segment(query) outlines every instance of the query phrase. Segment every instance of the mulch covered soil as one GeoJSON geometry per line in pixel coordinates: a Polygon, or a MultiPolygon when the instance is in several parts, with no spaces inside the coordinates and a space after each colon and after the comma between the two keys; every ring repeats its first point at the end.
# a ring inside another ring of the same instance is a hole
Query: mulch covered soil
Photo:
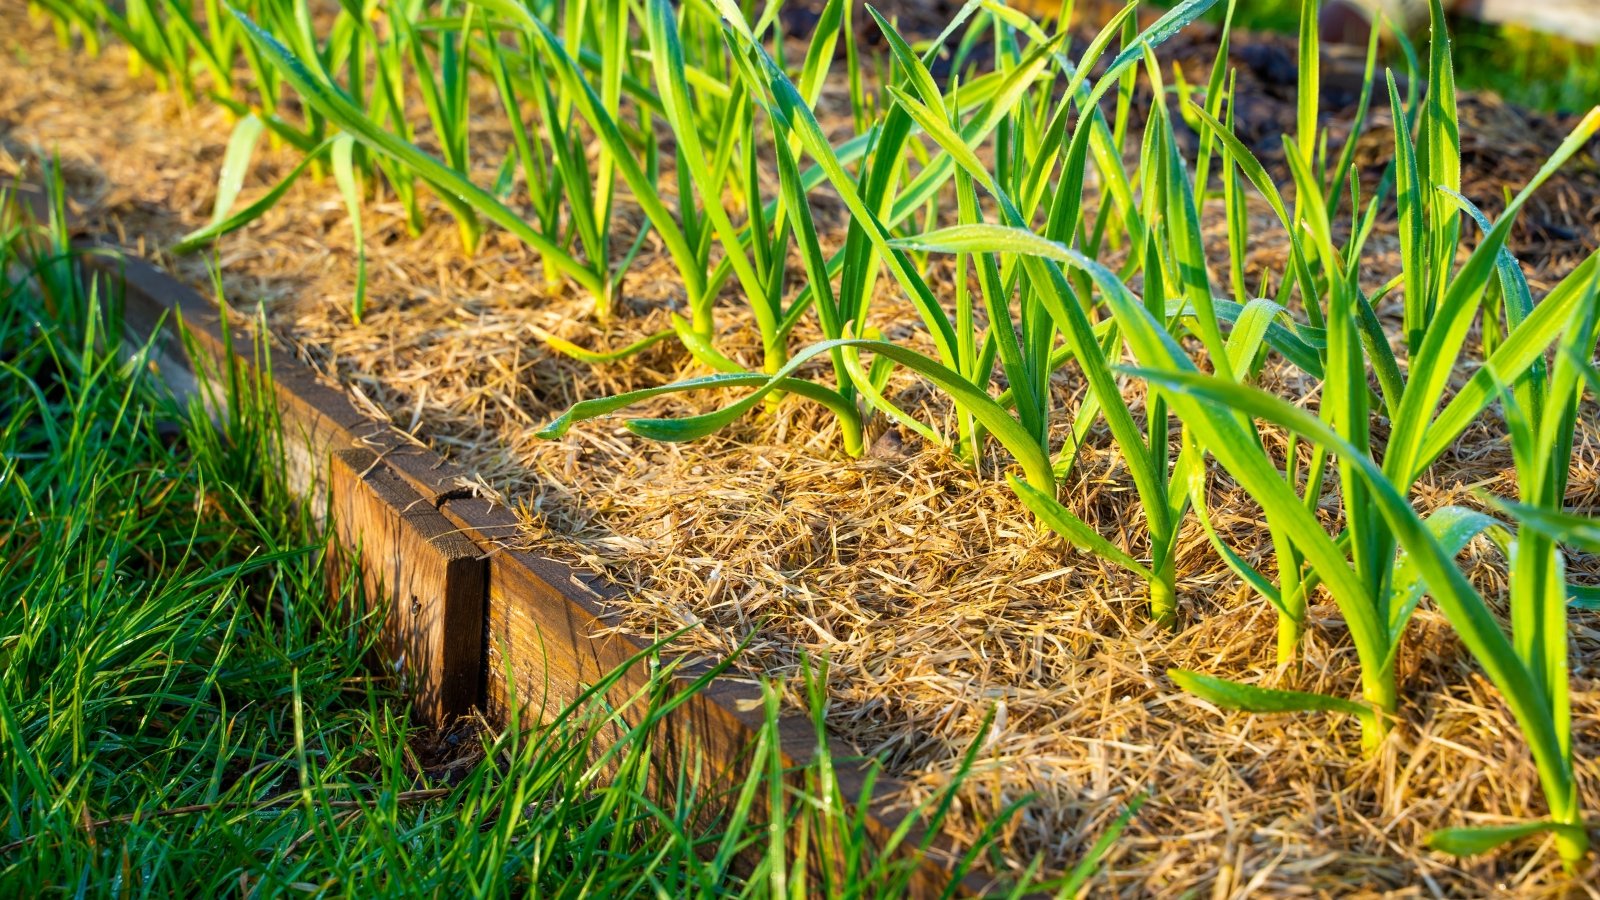
{"type": "MultiPolygon", "coordinates": [[[[1423,850],[1422,838],[1435,827],[1536,819],[1544,811],[1532,762],[1507,710],[1432,607],[1420,609],[1399,662],[1404,718],[1378,759],[1362,759],[1355,723],[1315,716],[1275,718],[1223,713],[1179,691],[1163,674],[1173,664],[1271,686],[1354,693],[1357,660],[1333,603],[1314,597],[1303,667],[1274,668],[1275,613],[1227,572],[1191,520],[1178,560],[1182,629],[1174,634],[1150,626],[1138,584],[1037,529],[1004,487],[999,453],[971,472],[942,449],[880,426],[864,459],[843,459],[832,422],[796,399],[692,445],[652,444],[605,420],[583,424],[559,442],[540,442],[532,433],[573,401],[702,374],[682,349],[664,343],[624,364],[594,368],[548,352],[538,337],[546,331],[591,347],[619,346],[662,327],[681,295],[664,254],[651,241],[628,277],[614,329],[597,331],[586,298],[544,284],[538,260],[507,234],[491,232],[478,256],[467,260],[441,207],[419,239],[405,236],[400,205],[381,196],[367,214],[371,290],[364,324],[349,322],[354,266],[348,222],[334,184],[305,179],[266,218],[215,247],[230,304],[263,312],[277,339],[345,388],[360,406],[474,471],[474,486],[522,514],[520,545],[579,566],[617,587],[627,628],[651,636],[698,623],[681,641],[686,651],[720,657],[748,640],[741,671],[793,675],[805,655],[829,658],[830,727],[905,780],[910,803],[946,785],[991,710],[995,716],[949,832],[970,841],[996,811],[1027,793],[1036,797],[1000,836],[1005,869],[1043,854],[1045,871],[1064,871],[1137,793],[1151,799],[1111,854],[1104,890],[1130,895],[1245,895],[1553,893],[1600,881],[1600,867],[1565,879],[1551,848],[1527,844],[1464,862],[1423,850]]],[[[58,154],[84,220],[198,283],[209,283],[209,257],[170,258],[162,248],[209,217],[229,123],[210,105],[188,107],[129,75],[119,47],[94,60],[58,47],[49,29],[10,3],[0,10],[0,175],[37,174],[39,159],[58,154]]],[[[1600,149],[1589,147],[1546,187],[1526,213],[1513,242],[1539,294],[1600,243],[1600,149]]],[[[1471,95],[1462,99],[1465,192],[1494,214],[1503,186],[1524,184],[1571,124],[1471,95]]],[[[1238,42],[1233,61],[1249,91],[1239,130],[1269,159],[1293,124],[1293,49],[1278,38],[1238,42]]],[[[1062,500],[1104,533],[1141,551],[1132,485],[1106,434],[1093,433],[1062,500]]],[[[1416,488],[1420,507],[1476,503],[1472,491],[1511,492],[1515,483],[1501,425],[1485,419],[1416,488]]],[[[1585,806],[1600,811],[1600,615],[1572,617],[1574,743],[1585,806]]],[[[1246,559],[1266,561],[1271,551],[1254,504],[1219,475],[1209,498],[1221,532],[1246,559]]],[[[1591,405],[1575,444],[1570,504],[1600,507],[1600,428],[1591,405]]],[[[1285,241],[1263,214],[1252,243],[1250,283],[1282,273],[1285,241]]],[[[895,340],[920,341],[908,303],[881,282],[873,321],[895,340]]],[[[953,422],[945,399],[901,372],[890,385],[897,402],[931,421],[953,422]]],[[[1391,153],[1387,104],[1380,101],[1356,155],[1370,179],[1391,153]]],[[[737,358],[759,361],[755,331],[730,298],[721,316],[724,349],[737,358]]],[[[1379,226],[1362,277],[1372,287],[1398,269],[1393,227],[1379,226]]],[[[1164,53],[1202,83],[1213,36],[1201,28],[1164,53]]],[[[487,111],[473,139],[485,183],[510,140],[487,111]]],[[[1473,543],[1463,560],[1481,587],[1503,587],[1503,566],[1490,545],[1473,543]]],[[[289,153],[262,152],[243,203],[289,170],[289,153]]],[[[727,395],[665,397],[644,411],[669,416],[712,409],[727,395]]],[[[1269,367],[1263,383],[1292,397],[1315,394],[1287,368],[1269,367]]],[[[624,203],[613,237],[622,253],[643,217],[624,203]]],[[[1071,369],[1054,381],[1063,403],[1075,409],[1085,386],[1071,369]]],[[[1355,98],[1329,95],[1323,111],[1337,124],[1355,98]]],[[[842,234],[843,210],[818,197],[819,216],[842,234]]],[[[1600,581],[1596,560],[1577,558],[1578,576],[1600,581]]]]}

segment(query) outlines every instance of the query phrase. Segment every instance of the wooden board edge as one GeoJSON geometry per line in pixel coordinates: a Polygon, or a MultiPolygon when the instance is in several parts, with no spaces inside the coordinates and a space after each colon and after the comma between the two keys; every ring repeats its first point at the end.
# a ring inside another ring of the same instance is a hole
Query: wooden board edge
{"type": "Polygon", "coordinates": [[[415,711],[427,723],[438,727],[481,706],[487,561],[481,550],[375,454],[365,448],[333,451],[328,474],[330,508],[341,553],[335,577],[343,577],[345,566],[354,566],[360,587],[358,615],[382,611],[382,662],[400,678],[402,689],[413,697],[415,711]]]}
{"type": "Polygon", "coordinates": [[[1493,24],[1511,24],[1550,34],[1579,43],[1600,43],[1600,0],[1492,0],[1459,0],[1454,9],[1455,13],[1493,24]]]}
{"type": "MultiPolygon", "coordinates": [[[[438,510],[472,540],[488,560],[484,606],[486,620],[497,596],[504,608],[562,624],[549,632],[570,639],[550,643],[546,668],[560,663],[589,678],[644,648],[640,639],[615,631],[604,593],[564,563],[501,547],[516,519],[461,487],[465,471],[356,410],[346,395],[282,347],[260,345],[247,319],[218,306],[156,265],[93,238],[77,244],[85,273],[117,291],[123,302],[124,341],[149,348],[157,374],[179,400],[198,400],[213,409],[227,400],[219,379],[231,366],[250,374],[269,374],[284,432],[284,449],[292,487],[318,510],[326,508],[331,453],[362,448],[387,465],[420,499],[438,510]]],[[[728,759],[730,769],[755,737],[762,720],[759,688],[750,682],[724,676],[695,697],[672,726],[679,739],[728,759]]],[[[900,793],[894,779],[880,775],[869,808],[868,829],[878,840],[896,832],[912,813],[882,799],[900,793]]],[[[955,855],[946,839],[936,836],[912,880],[916,895],[943,892],[955,855]]],[[[788,713],[777,723],[787,763],[798,767],[813,758],[816,741],[808,719],[788,713]]],[[[851,805],[858,803],[866,769],[841,753],[840,785],[851,805]]],[[[485,689],[493,691],[495,680],[493,622],[486,621],[486,644],[481,650],[485,689]]],[[[996,885],[989,877],[968,873],[958,886],[961,895],[980,896],[996,885]]],[[[907,825],[900,852],[917,854],[926,831],[918,821],[907,825]]]]}
{"type": "MultiPolygon", "coordinates": [[[[483,655],[487,672],[485,705],[491,716],[503,716],[510,680],[531,686],[522,692],[524,706],[555,711],[587,686],[651,647],[647,640],[620,630],[618,616],[602,596],[565,565],[540,556],[501,546],[489,555],[488,642],[483,655]],[[534,602],[512,602],[516,598],[536,598],[534,602]]],[[[717,759],[729,779],[740,778],[742,757],[764,724],[761,687],[750,679],[724,675],[692,697],[668,724],[669,738],[717,759]]],[[[515,514],[482,498],[459,498],[446,501],[439,510],[482,547],[519,526],[515,514]]],[[[785,765],[794,770],[816,757],[817,735],[811,722],[804,715],[782,715],[775,728],[785,765]]],[[[874,839],[883,842],[913,814],[892,800],[900,787],[894,779],[878,775],[866,824],[874,839]]],[[[914,879],[915,896],[942,894],[956,857],[945,840],[935,840],[929,848],[930,863],[914,879]]],[[[868,782],[867,761],[853,756],[834,756],[834,771],[843,792],[854,806],[868,782]]],[[[636,667],[619,685],[613,696],[628,696],[644,684],[646,670],[636,667]]],[[[963,893],[978,897],[996,885],[986,876],[972,875],[962,880],[963,893]]],[[[903,847],[917,848],[928,833],[920,822],[912,821],[902,839],[903,847]]],[[[686,666],[676,677],[685,684],[706,670],[704,665],[686,666]]]]}

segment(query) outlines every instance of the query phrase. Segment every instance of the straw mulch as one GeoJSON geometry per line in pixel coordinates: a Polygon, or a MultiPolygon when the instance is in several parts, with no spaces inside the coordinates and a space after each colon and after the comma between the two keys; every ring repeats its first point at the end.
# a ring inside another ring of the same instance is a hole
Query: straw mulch
{"type": "MultiPolygon", "coordinates": [[[[611,333],[592,327],[586,298],[543,284],[539,262],[508,236],[491,231],[478,257],[466,260],[442,208],[419,239],[405,237],[396,203],[382,198],[369,214],[370,312],[361,328],[348,321],[353,265],[348,223],[333,184],[305,181],[260,222],[216,247],[231,304],[263,309],[278,338],[347,389],[360,405],[460,462],[527,522],[519,544],[593,571],[616,587],[630,630],[654,635],[692,624],[684,649],[717,656],[748,640],[743,670],[792,675],[806,655],[830,660],[830,726],[839,737],[885,759],[915,802],[945,785],[988,714],[995,718],[949,831],[967,841],[1007,802],[1035,795],[1000,838],[1007,868],[1043,853],[1046,871],[1063,871],[1136,793],[1152,798],[1111,855],[1105,890],[1127,895],[1540,895],[1587,888],[1600,868],[1564,879],[1550,848],[1527,845],[1463,862],[1422,849],[1422,837],[1438,826],[1523,820],[1543,814],[1535,772],[1511,717],[1437,612],[1424,603],[1400,660],[1404,719],[1378,759],[1362,760],[1354,724],[1317,716],[1278,718],[1223,714],[1177,690],[1162,673],[1173,664],[1272,686],[1354,692],[1356,663],[1337,610],[1324,596],[1313,608],[1302,669],[1274,669],[1274,613],[1222,568],[1196,525],[1185,531],[1179,563],[1183,626],[1175,635],[1149,626],[1137,583],[1037,530],[1001,483],[999,455],[970,472],[945,451],[881,429],[865,459],[841,459],[834,425],[795,399],[694,445],[651,444],[606,421],[582,424],[561,442],[541,443],[531,433],[572,401],[698,374],[684,352],[666,343],[625,364],[594,369],[548,353],[537,337],[543,330],[592,346],[617,345],[665,325],[664,307],[682,301],[665,254],[648,242],[611,333]]],[[[157,257],[174,236],[207,220],[228,126],[219,112],[129,81],[119,49],[96,61],[59,50],[48,30],[10,6],[0,13],[0,170],[9,175],[59,153],[81,210],[129,245],[157,257]]],[[[1591,149],[1544,193],[1516,238],[1538,292],[1595,245],[1600,212],[1600,168],[1591,149]]],[[[1496,209],[1500,183],[1521,184],[1565,131],[1560,123],[1478,98],[1464,100],[1468,193],[1496,209]]],[[[1131,484],[1105,433],[1093,433],[1063,499],[1103,532],[1139,552],[1142,539],[1131,484]]],[[[1501,427],[1485,420],[1418,487],[1422,507],[1474,502],[1472,490],[1507,492],[1515,485],[1501,427]]],[[[1586,806],[1600,810],[1600,615],[1573,615],[1573,727],[1586,806]]],[[[1271,551],[1254,505],[1219,476],[1210,495],[1220,529],[1246,559],[1268,562],[1271,551]]],[[[1572,504],[1600,504],[1600,430],[1590,407],[1573,456],[1572,504]]],[[[892,383],[899,402],[935,421],[952,421],[941,397],[903,374],[892,383]]],[[[894,339],[918,340],[906,302],[882,285],[877,320],[894,339]]],[[[1473,544],[1464,561],[1486,590],[1503,586],[1503,568],[1491,546],[1473,544]]],[[[753,330],[730,301],[721,322],[731,353],[755,360],[753,330]]],[[[1381,284],[1397,267],[1392,234],[1377,235],[1366,280],[1381,284]]],[[[706,411],[729,397],[697,394],[651,404],[652,415],[706,411]]],[[[1284,249],[1264,220],[1251,264],[1281,272],[1284,249]]],[[[293,164],[285,153],[260,157],[246,201],[293,164]]],[[[1359,156],[1368,167],[1387,158],[1387,120],[1378,114],[1359,156]]],[[[632,240],[641,217],[625,205],[614,233],[620,249],[632,240]]],[[[206,258],[163,259],[196,282],[208,279],[206,258]]],[[[1076,405],[1084,387],[1071,370],[1056,379],[1064,404],[1076,405]]],[[[1263,87],[1259,128],[1270,134],[1281,104],[1263,87]]],[[[1311,389],[1275,367],[1266,384],[1297,396],[1311,389]]],[[[1269,42],[1240,47],[1237,62],[1277,58],[1269,42]]],[[[473,138],[494,159],[508,137],[486,129],[473,138]]],[[[1574,560],[1579,576],[1600,578],[1594,559],[1574,560]]]]}

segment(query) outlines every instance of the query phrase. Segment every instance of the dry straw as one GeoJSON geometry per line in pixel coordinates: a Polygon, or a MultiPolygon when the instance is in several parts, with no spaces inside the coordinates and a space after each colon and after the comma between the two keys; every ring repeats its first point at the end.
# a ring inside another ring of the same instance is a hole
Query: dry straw
{"type": "MultiPolygon", "coordinates": [[[[498,347],[502,375],[486,375],[473,400],[480,434],[491,417],[520,423],[519,452],[576,484],[592,478],[683,478],[660,490],[703,498],[740,493],[741,453],[778,472],[806,462],[792,450],[728,441],[783,435],[812,454],[834,435],[846,456],[863,455],[888,425],[940,449],[898,464],[909,473],[948,452],[978,473],[911,476],[902,496],[964,495],[968,504],[912,503],[1011,561],[1037,553],[1041,524],[1122,574],[1096,581],[1144,593],[1153,623],[1183,635],[1140,639],[1177,683],[1217,707],[1263,712],[1328,710],[1357,718],[1366,755],[1393,755],[1396,721],[1502,723],[1475,693],[1470,716],[1404,705],[1405,647],[1440,638],[1426,595],[1498,690],[1531,751],[1548,814],[1523,822],[1436,831],[1434,846],[1465,854],[1545,831],[1569,867],[1586,853],[1568,659],[1572,630],[1566,552],[1591,546],[1591,524],[1566,510],[1594,372],[1596,264],[1590,256],[1534,288],[1506,247],[1519,211],[1600,126],[1591,113],[1492,221],[1462,195],[1462,124],[1438,2],[1425,71],[1426,95],[1404,97],[1370,44],[1353,129],[1359,133],[1374,95],[1387,94],[1393,160],[1378,179],[1362,178],[1354,138],[1335,155],[1316,98],[1315,0],[1304,5],[1295,132],[1272,169],[1233,131],[1244,96],[1228,66],[1226,26],[1199,82],[1168,81],[1157,52],[1216,2],[1183,2],[1143,27],[1129,6],[1072,55],[1069,37],[992,3],[966,3],[940,38],[919,51],[885,17],[871,15],[890,52],[874,80],[850,52],[842,79],[831,70],[850,5],[829,2],[809,43],[782,41],[777,5],[754,17],[726,2],[393,4],[388,28],[371,26],[354,5],[323,18],[288,0],[233,11],[57,2],[46,8],[85,31],[109,25],[146,65],[181,83],[203,69],[239,117],[212,220],[183,249],[271,216],[326,152],[359,237],[361,193],[393,194],[411,227],[426,224],[414,182],[430,186],[477,255],[504,253],[478,222],[492,222],[540,255],[548,281],[577,285],[622,351],[579,350],[577,319],[483,310],[444,318],[424,346],[498,347]],[[1469,440],[1490,440],[1509,436],[1513,476],[1488,506],[1470,494],[1435,503],[1433,476],[1469,440]],[[253,145],[267,134],[301,155],[275,189],[230,215],[253,145]],[[1260,595],[1278,638],[1274,661],[1216,629],[1260,612],[1217,597],[1260,595]],[[529,336],[593,364],[635,354],[632,374],[588,373],[502,351],[529,336]],[[669,295],[625,327],[614,320],[629,287],[671,276],[669,295]],[[1206,660],[1257,658],[1295,691],[1217,676],[1206,660]],[[1505,548],[1502,585],[1471,582],[1480,535],[1505,548]],[[983,46],[992,66],[951,66],[943,85],[930,68],[948,37],[959,60],[983,46]],[[666,335],[677,336],[693,362],[684,379],[658,378],[666,335]],[[500,109],[492,152],[466,133],[475,109],[500,109]],[[649,402],[623,433],[578,422],[649,402]],[[578,383],[585,393],[551,424],[531,420],[578,383]],[[1343,644],[1316,633],[1338,621],[1356,658],[1358,697],[1343,644]],[[1140,129],[1132,125],[1139,74],[1154,96],[1140,129]],[[707,441],[699,451],[654,449],[632,438],[707,441]],[[994,474],[1015,463],[1014,501],[994,492],[994,474]],[[831,83],[849,82],[838,115],[822,115],[831,83]],[[304,121],[285,121],[285,86],[304,102],[304,121]],[[1253,260],[1265,242],[1282,250],[1270,274],[1253,260]],[[1197,158],[1187,158],[1180,121],[1200,133],[1197,158]],[[1484,236],[1465,254],[1464,211],[1484,236]],[[532,431],[564,443],[542,450],[523,443],[532,431]],[[1509,635],[1495,617],[1500,594],[1509,599],[1509,635]],[[1206,209],[1220,182],[1222,228],[1206,209]],[[817,402],[826,420],[780,397],[817,402]]],[[[715,552],[692,560],[633,537],[581,548],[589,559],[671,610],[700,609],[732,632],[764,627],[757,598],[807,583],[808,556],[835,556],[855,498],[847,491],[817,504],[794,553],[766,566],[769,591],[650,566],[748,570],[749,513],[708,548],[713,523],[672,523],[654,539],[715,552]]],[[[1048,644],[1115,646],[1137,623],[1079,616],[1032,625],[1041,658],[1048,644]]],[[[836,644],[848,587],[830,588],[823,612],[780,606],[870,673],[871,655],[836,644]]],[[[858,711],[906,701],[907,686],[883,677],[855,682],[858,711]]],[[[905,734],[890,737],[861,711],[855,733],[909,759],[930,752],[905,734]]],[[[427,390],[371,379],[382,409],[428,408],[427,390]]],[[[831,461],[795,484],[872,480],[872,464],[831,461]]],[[[583,505],[544,486],[530,516],[567,518],[583,505]]],[[[371,330],[318,338],[370,359],[371,330]]],[[[797,511],[786,501],[768,507],[780,547],[797,511]]],[[[880,570],[912,591],[975,593],[880,570]]],[[[412,380],[452,364],[412,354],[412,380]]],[[[359,284],[377,251],[356,240],[359,284]]],[[[633,523],[647,501],[611,497],[633,523]]],[[[1006,657],[1002,669],[1070,664],[1006,657]]],[[[1405,748],[1425,767],[1427,741],[1405,748]]]]}

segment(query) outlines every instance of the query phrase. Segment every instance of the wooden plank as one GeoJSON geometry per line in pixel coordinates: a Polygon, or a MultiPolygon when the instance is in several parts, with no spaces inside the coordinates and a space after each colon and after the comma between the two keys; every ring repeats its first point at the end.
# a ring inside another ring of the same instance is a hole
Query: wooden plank
{"type": "Polygon", "coordinates": [[[377,454],[427,501],[436,507],[445,497],[462,494],[465,472],[382,422],[374,421],[353,406],[345,393],[271,340],[260,348],[246,318],[226,312],[193,289],[153,265],[102,250],[83,257],[82,266],[101,283],[104,296],[122,296],[127,340],[139,344],[150,342],[159,373],[180,400],[198,399],[214,408],[226,401],[225,381],[228,365],[241,365],[246,372],[269,371],[282,425],[289,487],[301,496],[323,498],[330,451],[362,448],[377,454]]]}
{"type": "MultiPolygon", "coordinates": [[[[513,698],[523,709],[553,715],[597,680],[648,648],[648,641],[618,630],[616,614],[606,606],[607,591],[560,563],[525,552],[503,549],[490,554],[487,599],[486,710],[500,718],[513,698]]],[[[741,756],[764,723],[761,689],[752,682],[724,676],[690,699],[666,725],[668,742],[691,749],[720,767],[724,780],[737,783],[749,769],[741,756]]],[[[512,512],[478,497],[447,500],[439,510],[478,545],[492,545],[517,532],[518,522],[512,512]]],[[[816,757],[816,736],[810,720],[792,714],[777,722],[778,739],[786,767],[798,768],[816,757]]],[[[868,829],[880,843],[905,821],[907,812],[886,801],[898,788],[892,779],[880,777],[869,806],[868,829]]],[[[935,840],[930,849],[930,863],[918,870],[913,882],[913,896],[940,895],[948,882],[947,868],[956,861],[945,840],[935,840]]],[[[860,798],[868,768],[860,759],[841,755],[834,746],[836,776],[846,797],[860,798]]],[[[628,697],[644,685],[648,672],[638,666],[619,682],[612,700],[628,697]]],[[[979,896],[992,886],[989,879],[975,874],[962,881],[963,893],[979,896]]],[[[904,846],[915,849],[928,832],[916,822],[909,824],[904,846]]],[[[684,684],[705,670],[687,667],[678,676],[684,684]]]]}
{"type": "MultiPolygon", "coordinates": [[[[645,646],[638,638],[607,630],[616,624],[604,593],[555,561],[501,547],[518,532],[515,516],[463,491],[464,471],[355,409],[345,394],[284,349],[272,345],[258,352],[255,337],[238,316],[224,317],[210,300],[149,263],[86,241],[83,268],[109,286],[117,284],[124,303],[126,340],[138,344],[151,343],[153,364],[179,399],[199,398],[218,410],[228,395],[220,388],[231,365],[250,375],[269,368],[284,433],[284,450],[293,488],[318,510],[326,508],[333,458],[342,451],[360,450],[381,461],[384,471],[411,492],[403,503],[393,490],[380,502],[403,511],[419,505],[436,510],[487,559],[479,617],[481,697],[492,716],[502,716],[513,691],[505,673],[511,670],[518,701],[535,704],[549,685],[547,713],[645,646]]],[[[723,676],[679,709],[667,723],[670,741],[704,756],[734,780],[743,776],[742,757],[763,724],[759,688],[749,682],[723,676]]],[[[814,757],[815,739],[808,719],[786,714],[777,725],[786,762],[797,767],[814,757]]],[[[935,839],[932,852],[922,858],[913,883],[919,893],[939,894],[947,883],[950,859],[947,840],[935,839]]],[[[835,745],[839,782],[852,809],[859,803],[865,768],[847,761],[854,754],[835,745]]],[[[869,833],[881,841],[903,823],[906,813],[875,801],[866,815],[869,833]]],[[[915,854],[924,831],[913,823],[899,853],[915,854]]],[[[962,894],[978,894],[988,887],[988,879],[970,875],[961,883],[962,894]]],[[[899,789],[893,778],[879,777],[875,797],[893,796],[899,789]]],[[[389,564],[403,566],[406,554],[393,554],[389,564]]],[[[637,687],[642,670],[624,683],[637,687]]],[[[394,571],[386,584],[401,583],[394,571]]]]}
{"type": "Polygon", "coordinates": [[[1600,44],[1600,0],[1460,0],[1454,10],[1460,14],[1495,24],[1512,24],[1540,31],[1581,43],[1600,44]]]}
{"type": "Polygon", "coordinates": [[[335,534],[359,569],[368,609],[387,608],[380,635],[385,660],[425,721],[440,726],[480,705],[487,563],[480,550],[373,453],[362,448],[333,452],[328,480],[335,534]]]}

